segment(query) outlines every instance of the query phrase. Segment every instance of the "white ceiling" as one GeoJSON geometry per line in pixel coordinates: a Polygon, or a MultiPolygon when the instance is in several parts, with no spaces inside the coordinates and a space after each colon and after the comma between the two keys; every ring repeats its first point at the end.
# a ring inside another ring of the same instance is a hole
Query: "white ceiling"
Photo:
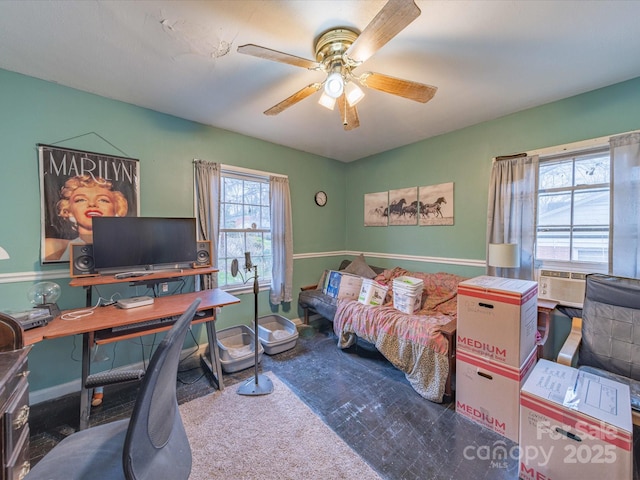
{"type": "Polygon", "coordinates": [[[528,108],[640,76],[640,1],[506,1],[463,1],[417,0],[422,14],[360,67],[359,72],[372,71],[439,87],[434,99],[424,104],[369,89],[358,107],[361,127],[344,132],[338,110],[330,111],[317,104],[318,92],[274,117],[261,113],[308,84],[325,80],[322,73],[237,53],[237,46],[252,43],[314,61],[314,39],[328,28],[342,26],[363,30],[387,0],[269,1],[258,0],[208,1],[80,1],[26,1],[0,0],[0,67],[132,104],[346,162],[351,161],[528,108]]]}

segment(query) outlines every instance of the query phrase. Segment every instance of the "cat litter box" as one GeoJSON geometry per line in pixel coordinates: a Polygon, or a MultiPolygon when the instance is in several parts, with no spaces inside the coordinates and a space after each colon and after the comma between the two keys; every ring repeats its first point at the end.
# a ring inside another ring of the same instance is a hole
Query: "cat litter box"
{"type": "Polygon", "coordinates": [[[259,339],[263,347],[266,354],[273,355],[290,349],[295,346],[299,334],[295,325],[291,320],[279,315],[270,315],[258,318],[258,331],[259,339]]]}
{"type": "MultiPolygon", "coordinates": [[[[255,344],[255,338],[254,331],[249,327],[245,325],[240,325],[217,331],[217,341],[221,366],[225,373],[231,373],[251,367],[255,365],[255,356],[254,352],[255,344]]],[[[258,346],[258,362],[260,362],[264,350],[259,341],[258,346]]]]}

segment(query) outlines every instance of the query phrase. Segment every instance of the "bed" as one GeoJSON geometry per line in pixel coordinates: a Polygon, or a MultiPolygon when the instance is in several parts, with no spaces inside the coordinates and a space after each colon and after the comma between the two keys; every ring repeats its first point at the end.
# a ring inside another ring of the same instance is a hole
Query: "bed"
{"type": "Polygon", "coordinates": [[[368,306],[353,300],[343,299],[337,301],[336,313],[333,319],[333,326],[340,348],[349,348],[360,338],[371,343],[397,368],[404,372],[411,385],[422,397],[438,403],[451,401],[453,397],[452,377],[455,367],[455,337],[457,314],[457,285],[467,277],[442,272],[434,274],[410,271],[398,267],[381,272],[373,279],[389,287],[387,302],[381,306],[368,306]],[[404,275],[422,279],[424,283],[422,298],[422,308],[412,314],[407,314],[393,308],[393,279],[404,275]]]}

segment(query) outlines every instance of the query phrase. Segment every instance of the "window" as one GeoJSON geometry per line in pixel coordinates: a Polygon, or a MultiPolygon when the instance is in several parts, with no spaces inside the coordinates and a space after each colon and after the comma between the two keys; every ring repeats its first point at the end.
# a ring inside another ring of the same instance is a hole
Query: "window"
{"type": "Polygon", "coordinates": [[[544,266],[552,266],[577,270],[588,268],[592,271],[606,271],[608,264],[609,244],[610,192],[610,161],[609,146],[576,153],[541,157],[539,167],[536,237],[536,260],[544,266]]]}
{"type": "Polygon", "coordinates": [[[258,267],[259,284],[269,284],[271,279],[272,264],[269,177],[235,171],[227,167],[221,171],[220,204],[220,230],[218,251],[219,287],[243,286],[244,282],[240,274],[234,278],[230,273],[232,259],[238,259],[240,272],[247,278],[245,267],[245,252],[250,252],[252,263],[258,267]]]}

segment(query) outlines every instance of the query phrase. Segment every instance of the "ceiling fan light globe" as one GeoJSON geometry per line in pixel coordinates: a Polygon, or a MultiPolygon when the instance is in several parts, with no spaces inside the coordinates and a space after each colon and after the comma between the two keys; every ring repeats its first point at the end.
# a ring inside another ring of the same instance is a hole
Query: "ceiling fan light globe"
{"type": "Polygon", "coordinates": [[[332,72],[334,73],[329,74],[326,80],[324,87],[324,92],[329,96],[335,99],[339,97],[343,94],[344,88],[344,82],[341,74],[337,72],[332,72]]]}
{"type": "Polygon", "coordinates": [[[346,95],[349,105],[353,107],[363,99],[365,95],[362,89],[361,89],[356,85],[354,83],[350,83],[348,87],[347,86],[347,91],[346,95]]]}
{"type": "Polygon", "coordinates": [[[336,100],[336,98],[334,98],[328,95],[323,91],[322,95],[318,101],[319,104],[326,108],[330,110],[333,110],[335,106],[336,100]]]}

